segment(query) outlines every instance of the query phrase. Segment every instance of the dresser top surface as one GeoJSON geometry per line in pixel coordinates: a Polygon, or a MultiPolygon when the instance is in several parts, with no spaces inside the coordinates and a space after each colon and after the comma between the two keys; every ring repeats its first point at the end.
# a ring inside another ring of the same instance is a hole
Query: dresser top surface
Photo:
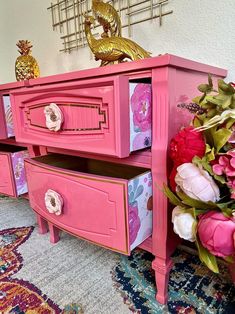
{"type": "Polygon", "coordinates": [[[36,79],[32,79],[28,81],[15,82],[11,83],[5,84],[0,85],[0,89],[1,91],[13,89],[25,86],[32,86],[63,82],[76,80],[83,79],[88,79],[98,77],[113,75],[127,75],[132,73],[145,72],[151,71],[152,69],[165,66],[184,69],[187,70],[202,72],[223,77],[226,77],[227,73],[227,70],[187,59],[170,54],[166,54],[155,57],[134,61],[102,67],[99,67],[97,62],[97,68],[93,68],[60,74],[42,77],[36,79]]]}

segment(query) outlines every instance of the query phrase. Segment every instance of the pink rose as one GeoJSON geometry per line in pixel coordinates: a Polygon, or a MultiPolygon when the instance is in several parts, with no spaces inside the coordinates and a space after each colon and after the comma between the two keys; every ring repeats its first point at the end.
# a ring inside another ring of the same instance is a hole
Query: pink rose
{"type": "Polygon", "coordinates": [[[151,122],[152,116],[151,118],[152,113],[151,92],[151,85],[142,83],[139,83],[135,88],[133,94],[131,98],[131,106],[133,113],[133,121],[134,125],[140,129],[140,131],[146,131],[150,129],[151,127],[151,122]]]}
{"type": "Polygon", "coordinates": [[[235,247],[234,243],[235,231],[235,220],[232,218],[230,219],[226,217],[220,212],[210,211],[207,213],[199,216],[198,231],[199,237],[201,242],[203,246],[209,250],[209,252],[216,256],[224,257],[229,256],[235,254],[235,247]]]}

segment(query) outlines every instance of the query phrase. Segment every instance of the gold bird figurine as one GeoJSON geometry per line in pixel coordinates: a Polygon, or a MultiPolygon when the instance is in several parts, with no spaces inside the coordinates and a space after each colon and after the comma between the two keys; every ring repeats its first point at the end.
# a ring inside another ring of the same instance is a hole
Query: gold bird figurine
{"type": "Polygon", "coordinates": [[[101,36],[102,38],[116,36],[121,36],[121,21],[119,16],[117,12],[114,8],[114,7],[107,3],[105,3],[101,0],[92,0],[92,9],[93,13],[98,21],[100,25],[102,25],[104,32],[101,36]]]}
{"type": "Polygon", "coordinates": [[[95,21],[93,16],[85,16],[85,32],[87,41],[89,46],[95,57],[95,60],[101,60],[101,66],[117,63],[123,62],[124,58],[128,58],[132,60],[136,60],[150,57],[150,53],[145,50],[137,44],[131,40],[126,38],[113,36],[104,38],[97,39],[92,35],[91,30],[91,26],[95,21]]]}

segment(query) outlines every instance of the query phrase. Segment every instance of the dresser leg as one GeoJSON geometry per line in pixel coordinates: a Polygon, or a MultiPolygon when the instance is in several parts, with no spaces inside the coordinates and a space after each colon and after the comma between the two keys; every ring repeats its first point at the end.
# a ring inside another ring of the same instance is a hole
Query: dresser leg
{"type": "Polygon", "coordinates": [[[56,243],[60,240],[60,230],[52,224],[50,223],[48,223],[50,235],[50,242],[55,244],[56,243]]]}
{"type": "Polygon", "coordinates": [[[169,274],[171,269],[173,265],[173,263],[171,259],[167,260],[157,257],[156,256],[154,260],[152,263],[152,268],[154,269],[155,273],[155,278],[157,289],[156,299],[159,303],[164,304],[166,304],[168,299],[168,290],[169,274]]]}
{"type": "Polygon", "coordinates": [[[40,215],[36,214],[36,217],[38,225],[39,231],[38,230],[39,234],[44,234],[48,232],[48,228],[47,223],[40,215]]]}

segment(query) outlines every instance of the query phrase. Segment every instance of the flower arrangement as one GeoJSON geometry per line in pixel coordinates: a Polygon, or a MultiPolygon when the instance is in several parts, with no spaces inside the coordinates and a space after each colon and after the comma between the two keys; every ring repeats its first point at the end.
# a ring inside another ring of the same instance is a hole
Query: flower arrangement
{"type": "Polygon", "coordinates": [[[200,84],[198,88],[202,95],[194,98],[192,103],[178,105],[182,108],[187,109],[194,114],[190,126],[184,128],[173,138],[170,144],[170,156],[173,162],[173,167],[169,180],[170,188],[164,185],[164,191],[171,203],[175,206],[172,213],[172,221],[175,231],[181,238],[196,243],[200,259],[214,272],[219,273],[217,257],[221,257],[228,262],[232,262],[235,255],[235,91],[233,83],[226,83],[222,80],[218,80],[218,90],[214,89],[211,76],[209,75],[207,84],[200,84]]]}

